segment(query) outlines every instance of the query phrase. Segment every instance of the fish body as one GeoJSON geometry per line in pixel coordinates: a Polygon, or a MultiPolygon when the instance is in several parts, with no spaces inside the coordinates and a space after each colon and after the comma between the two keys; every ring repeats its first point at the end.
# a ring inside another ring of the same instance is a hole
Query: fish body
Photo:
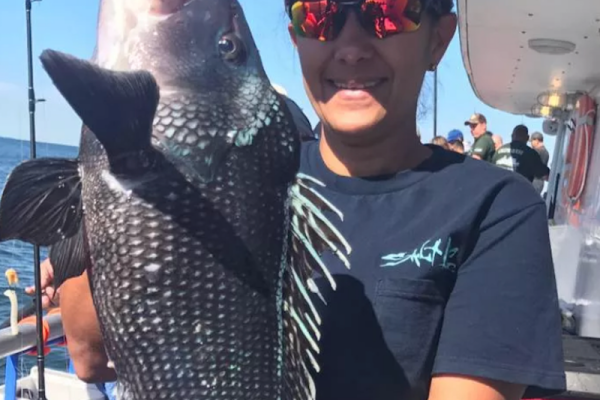
{"type": "Polygon", "coordinates": [[[18,239],[49,247],[57,285],[87,269],[106,349],[118,376],[119,399],[227,399],[296,400],[316,397],[308,365],[316,366],[320,320],[309,292],[318,290],[311,279],[315,273],[325,274],[335,288],[335,283],[318,255],[331,250],[347,263],[345,256],[351,249],[325,215],[342,216],[312,187],[321,183],[298,173],[300,141],[288,109],[269,83],[239,4],[235,0],[105,1],[101,8],[99,39],[92,64],[55,51],[45,51],[41,58],[44,68],[83,123],[78,159],[37,159],[20,164],[9,177],[0,202],[0,240],[18,239]],[[102,26],[118,26],[115,37],[102,37],[102,26]],[[119,21],[106,19],[119,14],[119,21]]]}

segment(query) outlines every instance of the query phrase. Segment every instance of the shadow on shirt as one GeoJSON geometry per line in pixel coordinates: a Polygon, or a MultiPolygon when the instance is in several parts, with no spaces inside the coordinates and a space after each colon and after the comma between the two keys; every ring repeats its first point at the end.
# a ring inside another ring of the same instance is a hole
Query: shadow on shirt
{"type": "Polygon", "coordinates": [[[345,275],[337,275],[335,278],[338,286],[334,294],[326,290],[326,286],[320,278],[315,280],[327,300],[328,304],[320,306],[320,313],[323,319],[321,345],[321,353],[317,359],[322,371],[314,374],[318,400],[410,400],[423,399],[427,397],[428,388],[411,388],[405,372],[387,346],[372,304],[365,294],[364,286],[358,279],[345,275]]]}

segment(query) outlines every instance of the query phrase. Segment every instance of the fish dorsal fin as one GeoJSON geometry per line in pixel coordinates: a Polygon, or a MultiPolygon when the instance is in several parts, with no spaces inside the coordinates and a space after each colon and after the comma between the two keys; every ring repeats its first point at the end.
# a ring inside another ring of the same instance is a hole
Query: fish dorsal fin
{"type": "Polygon", "coordinates": [[[76,58],[67,54],[51,50],[45,50],[40,57],[43,66],[58,90],[89,129],[93,132],[105,149],[109,158],[151,147],[152,124],[159,99],[159,88],[153,76],[148,71],[118,72],[99,67],[88,61],[76,58]]]}
{"type": "Polygon", "coordinates": [[[316,273],[326,277],[332,289],[336,288],[335,281],[320,257],[324,251],[328,250],[338,257],[346,267],[351,268],[345,253],[350,254],[351,247],[343,236],[326,217],[324,212],[329,211],[342,218],[341,212],[310,186],[315,184],[324,186],[321,182],[303,174],[298,174],[295,184],[291,187],[291,239],[287,269],[285,273],[283,299],[284,316],[283,320],[284,330],[284,398],[303,400],[314,400],[316,396],[315,386],[308,365],[316,372],[320,370],[317,360],[319,349],[321,318],[309,293],[313,292],[324,301],[313,281],[313,275],[316,273]]]}

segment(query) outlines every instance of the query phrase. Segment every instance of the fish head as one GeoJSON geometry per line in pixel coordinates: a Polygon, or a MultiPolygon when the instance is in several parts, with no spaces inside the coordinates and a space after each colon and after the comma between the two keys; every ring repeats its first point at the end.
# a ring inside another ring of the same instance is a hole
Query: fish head
{"type": "Polygon", "coordinates": [[[102,0],[100,8],[96,47],[93,59],[101,67],[116,70],[146,70],[152,73],[162,90],[194,89],[207,91],[221,89],[235,77],[239,78],[251,76],[266,79],[257,48],[238,0],[102,0]]]}
{"type": "MultiPolygon", "coordinates": [[[[293,163],[297,164],[299,149],[298,133],[284,99],[276,92],[266,74],[253,36],[238,0],[102,0],[99,17],[97,44],[93,59],[99,66],[114,70],[146,70],[152,74],[160,87],[161,103],[153,134],[153,143],[188,179],[202,184],[212,181],[226,157],[234,149],[251,145],[256,142],[255,138],[261,136],[278,141],[282,165],[289,161],[284,158],[294,157],[293,163]],[[185,105],[185,114],[180,110],[185,105]]],[[[263,157],[276,157],[270,149],[270,154],[261,153],[263,157]]]]}

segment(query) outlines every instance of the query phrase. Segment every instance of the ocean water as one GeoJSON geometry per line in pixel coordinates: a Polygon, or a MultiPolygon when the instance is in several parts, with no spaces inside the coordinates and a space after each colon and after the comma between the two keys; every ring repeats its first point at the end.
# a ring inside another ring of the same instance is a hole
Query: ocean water
{"type": "MultiPolygon", "coordinates": [[[[12,241],[0,243],[0,321],[4,321],[9,316],[10,308],[8,298],[1,294],[8,288],[4,273],[9,267],[17,270],[19,277],[19,288],[23,289],[34,284],[33,265],[33,246],[19,241],[12,241]]],[[[11,171],[20,163],[29,158],[30,146],[28,141],[19,140],[0,137],[0,187],[4,188],[6,180],[11,171]]],[[[78,151],[77,147],[43,143],[36,143],[37,157],[60,157],[73,158],[77,156],[78,151]]],[[[46,357],[46,366],[66,371],[68,364],[68,355],[63,347],[52,347],[52,352],[46,357]]],[[[35,356],[20,356],[19,373],[27,375],[36,362],[35,356]]],[[[32,298],[24,294],[21,289],[18,293],[20,307],[32,303],[32,298]]],[[[4,360],[0,360],[0,384],[4,383],[5,364],[4,360]]],[[[41,248],[42,261],[47,255],[47,249],[41,248]]]]}

